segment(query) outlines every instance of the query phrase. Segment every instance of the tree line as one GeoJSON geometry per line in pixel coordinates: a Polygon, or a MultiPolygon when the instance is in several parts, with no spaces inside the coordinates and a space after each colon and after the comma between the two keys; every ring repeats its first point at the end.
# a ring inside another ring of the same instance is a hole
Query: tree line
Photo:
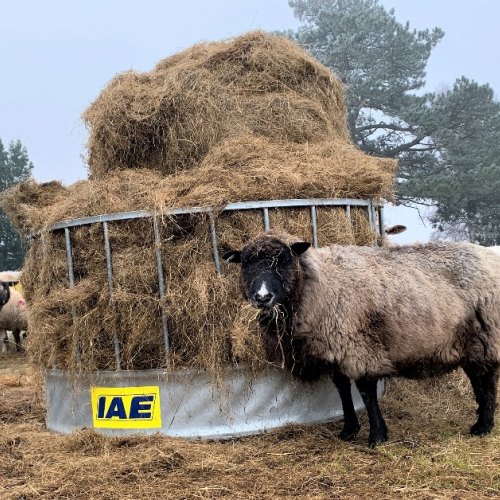
{"type": "MultiPolygon", "coordinates": [[[[18,183],[26,180],[30,178],[32,173],[33,165],[29,159],[26,147],[18,140],[10,142],[9,146],[6,149],[0,138],[0,192],[18,183]]],[[[3,211],[0,208],[0,271],[11,270],[19,270],[22,266],[24,255],[24,246],[19,235],[3,211]]]]}

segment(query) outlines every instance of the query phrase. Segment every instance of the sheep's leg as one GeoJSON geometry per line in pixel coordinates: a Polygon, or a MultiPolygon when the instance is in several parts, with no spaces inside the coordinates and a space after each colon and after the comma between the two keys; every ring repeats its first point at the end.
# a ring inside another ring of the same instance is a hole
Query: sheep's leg
{"type": "Polygon", "coordinates": [[[369,442],[369,447],[374,447],[378,444],[388,440],[388,430],[380,409],[378,404],[377,393],[377,379],[373,378],[363,377],[355,381],[367,411],[370,425],[369,442]]]}
{"type": "Polygon", "coordinates": [[[0,336],[2,337],[2,353],[4,353],[8,352],[9,348],[9,342],[7,330],[3,329],[0,329],[0,336]],[[2,336],[1,334],[2,332],[3,334],[2,336]]]}
{"type": "Polygon", "coordinates": [[[354,407],[351,391],[351,383],[349,378],[337,372],[332,372],[331,377],[339,393],[341,400],[343,409],[344,421],[344,425],[339,437],[345,441],[351,441],[355,439],[360,428],[357,416],[354,407]]]}
{"type": "Polygon", "coordinates": [[[22,350],[21,337],[21,333],[19,329],[16,329],[12,331],[13,336],[16,347],[16,351],[18,351],[18,352],[22,350]]]}
{"type": "Polygon", "coordinates": [[[490,433],[494,425],[494,416],[496,403],[497,387],[499,375],[499,366],[494,366],[475,364],[467,364],[462,367],[470,380],[478,407],[477,412],[478,417],[476,423],[471,427],[470,432],[473,435],[482,436],[490,433]]]}

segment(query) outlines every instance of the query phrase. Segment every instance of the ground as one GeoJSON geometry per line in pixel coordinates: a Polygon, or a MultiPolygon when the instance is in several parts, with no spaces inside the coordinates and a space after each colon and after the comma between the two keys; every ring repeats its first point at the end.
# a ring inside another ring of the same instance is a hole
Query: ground
{"type": "Polygon", "coordinates": [[[391,381],[381,405],[390,429],[390,441],[372,451],[367,446],[367,424],[365,412],[361,413],[362,431],[356,443],[344,443],[336,439],[341,423],[308,427],[290,427],[277,433],[222,442],[193,442],[163,437],[104,438],[88,430],[66,436],[45,431],[43,388],[31,374],[24,354],[9,353],[0,357],[0,499],[63,499],[67,498],[106,499],[168,498],[183,499],[218,498],[245,499],[330,498],[402,498],[475,499],[500,497],[500,433],[498,429],[486,438],[469,438],[467,431],[474,418],[475,407],[467,381],[458,373],[440,380],[419,382],[391,381]]]}

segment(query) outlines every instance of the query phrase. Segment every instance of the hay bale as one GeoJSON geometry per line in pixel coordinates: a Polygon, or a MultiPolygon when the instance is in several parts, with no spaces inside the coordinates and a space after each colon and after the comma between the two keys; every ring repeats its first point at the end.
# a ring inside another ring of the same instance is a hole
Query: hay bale
{"type": "MultiPolygon", "coordinates": [[[[168,188],[174,191],[172,202],[185,206],[210,206],[221,207],[231,202],[254,200],[303,198],[391,198],[396,164],[394,160],[371,157],[362,153],[349,143],[336,139],[315,144],[277,144],[269,139],[252,136],[242,136],[225,142],[213,148],[199,166],[173,177],[167,182],[168,188]]],[[[168,195],[163,198],[168,204],[168,195]]]]}
{"type": "Polygon", "coordinates": [[[21,232],[29,234],[35,227],[42,227],[44,223],[42,209],[46,209],[52,205],[60,202],[64,199],[67,190],[59,181],[53,181],[45,183],[38,183],[32,180],[18,184],[1,193],[1,207],[9,217],[11,221],[17,228],[21,232]]]}
{"type": "Polygon", "coordinates": [[[85,112],[83,118],[89,129],[88,152],[89,173],[93,179],[101,178],[111,170],[134,168],[146,168],[158,171],[165,175],[188,169],[199,163],[214,146],[229,138],[250,134],[267,137],[277,142],[314,143],[335,138],[349,140],[342,84],[327,68],[314,59],[296,44],[283,38],[258,31],[226,41],[197,45],[162,61],[150,72],[140,73],[129,71],[115,77],[85,112]]]}

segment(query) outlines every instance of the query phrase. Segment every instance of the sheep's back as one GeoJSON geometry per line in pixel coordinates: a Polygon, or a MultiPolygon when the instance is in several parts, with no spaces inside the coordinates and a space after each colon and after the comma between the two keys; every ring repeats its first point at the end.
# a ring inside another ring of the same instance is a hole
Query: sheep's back
{"type": "Polygon", "coordinates": [[[431,358],[445,365],[452,365],[459,362],[464,350],[472,341],[467,337],[474,325],[476,309],[488,302],[486,314],[490,315],[493,341],[492,350],[494,356],[500,356],[500,321],[497,307],[500,294],[500,265],[496,256],[475,245],[463,244],[430,244],[387,248],[347,247],[330,247],[311,252],[305,261],[315,279],[310,279],[301,315],[305,318],[306,330],[319,332],[313,336],[312,347],[315,355],[322,355],[337,363],[342,358],[349,375],[355,378],[357,372],[382,370],[386,374],[397,371],[400,364],[417,363],[431,358]],[[320,322],[314,326],[315,318],[320,322]]]}

